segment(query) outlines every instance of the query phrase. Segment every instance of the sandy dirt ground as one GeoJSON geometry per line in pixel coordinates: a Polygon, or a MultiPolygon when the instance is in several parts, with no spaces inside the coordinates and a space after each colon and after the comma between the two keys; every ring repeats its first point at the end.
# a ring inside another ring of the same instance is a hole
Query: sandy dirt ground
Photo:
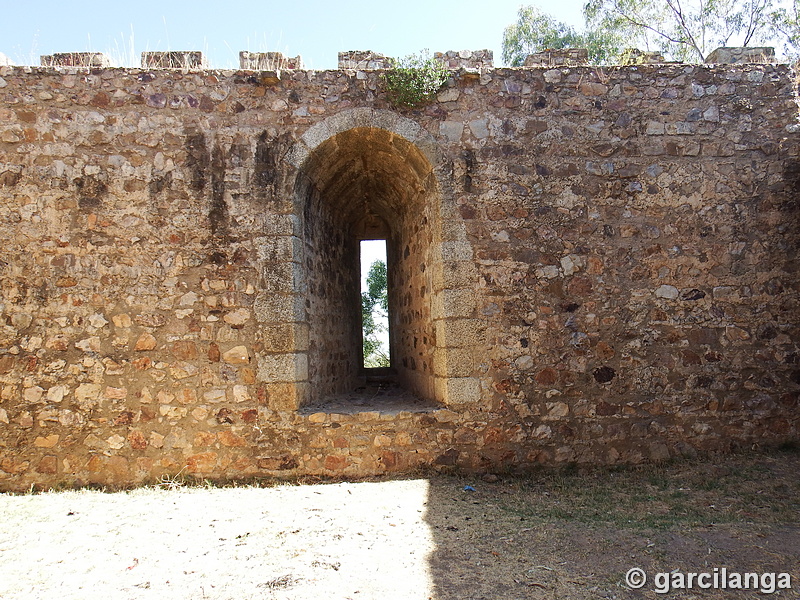
{"type": "Polygon", "coordinates": [[[255,487],[167,486],[112,493],[87,490],[0,496],[0,598],[5,600],[54,599],[390,599],[459,599],[800,598],[800,454],[792,452],[728,457],[660,467],[542,473],[524,478],[430,475],[394,480],[255,487]],[[716,568],[730,572],[789,573],[792,587],[768,596],[757,591],[674,589],[668,594],[657,593],[654,580],[658,572],[712,572],[716,568]],[[632,567],[642,568],[649,578],[644,587],[631,590],[624,577],[632,567]]]}

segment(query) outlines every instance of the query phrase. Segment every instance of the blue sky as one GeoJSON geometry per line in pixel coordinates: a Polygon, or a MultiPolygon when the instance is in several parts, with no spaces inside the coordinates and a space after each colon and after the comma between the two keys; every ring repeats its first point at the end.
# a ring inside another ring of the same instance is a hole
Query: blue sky
{"type": "MultiPolygon", "coordinates": [[[[428,49],[433,51],[491,48],[495,53],[495,65],[502,64],[500,55],[503,28],[515,21],[519,6],[528,3],[517,0],[410,0],[370,2],[323,0],[240,1],[227,3],[140,0],[136,2],[74,0],[69,2],[30,2],[0,0],[0,51],[18,64],[38,64],[39,55],[57,52],[104,51],[122,66],[138,65],[139,55],[144,50],[203,50],[212,68],[238,68],[238,51],[280,51],[292,56],[302,55],[306,68],[321,69],[337,68],[337,52],[348,50],[371,50],[398,57],[428,49]]],[[[580,27],[582,0],[548,0],[536,3],[558,19],[580,27]]]]}

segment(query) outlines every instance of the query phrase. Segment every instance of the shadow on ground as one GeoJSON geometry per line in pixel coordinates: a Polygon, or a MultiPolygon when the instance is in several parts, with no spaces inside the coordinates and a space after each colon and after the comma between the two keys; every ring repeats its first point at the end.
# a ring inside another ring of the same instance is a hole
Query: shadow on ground
{"type": "MultiPolygon", "coordinates": [[[[431,479],[427,519],[436,546],[428,561],[436,600],[570,599],[699,598],[719,599],[765,597],[756,590],[744,591],[701,589],[672,589],[666,597],[663,593],[668,582],[680,583],[673,575],[656,577],[659,572],[708,572],[734,585],[733,573],[790,573],[792,588],[771,597],[800,598],[800,480],[800,453],[778,452],[769,454],[734,455],[690,463],[611,470],[594,469],[541,473],[525,478],[504,478],[492,484],[480,478],[446,477],[431,479]],[[626,585],[625,574],[634,567],[642,569],[649,579],[641,589],[633,590],[626,585]]],[[[770,589],[770,580],[759,578],[758,585],[770,589]]]]}

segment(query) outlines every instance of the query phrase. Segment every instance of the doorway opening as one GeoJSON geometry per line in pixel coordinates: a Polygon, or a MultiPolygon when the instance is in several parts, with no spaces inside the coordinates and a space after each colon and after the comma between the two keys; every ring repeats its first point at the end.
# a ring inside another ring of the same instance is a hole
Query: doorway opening
{"type": "Polygon", "coordinates": [[[425,401],[435,400],[434,371],[435,330],[431,303],[433,250],[436,237],[432,215],[438,194],[432,165],[415,145],[397,134],[376,127],[356,127],[334,135],[318,145],[304,162],[296,180],[295,194],[302,211],[302,264],[305,286],[304,302],[309,334],[308,361],[309,405],[317,405],[364,389],[366,375],[379,376],[372,368],[389,369],[385,374],[404,393],[425,401]],[[369,275],[369,267],[360,268],[361,246],[369,240],[383,240],[386,258],[386,305],[389,367],[371,367],[364,352],[362,277],[369,275]]]}

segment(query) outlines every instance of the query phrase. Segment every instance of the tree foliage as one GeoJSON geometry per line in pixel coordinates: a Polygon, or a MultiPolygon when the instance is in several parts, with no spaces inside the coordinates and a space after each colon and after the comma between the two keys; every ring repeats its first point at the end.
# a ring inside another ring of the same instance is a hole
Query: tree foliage
{"type": "Polygon", "coordinates": [[[620,61],[631,48],[661,52],[670,59],[688,62],[703,62],[710,52],[719,47],[734,46],[774,45],[783,42],[786,54],[797,58],[800,52],[800,0],[588,0],[584,7],[585,28],[582,32],[543,13],[533,6],[519,8],[517,22],[505,28],[503,40],[503,60],[511,66],[522,66],[526,55],[548,49],[579,47],[588,48],[590,62],[597,64],[620,61]]]}
{"type": "Polygon", "coordinates": [[[385,331],[385,326],[380,322],[388,313],[388,290],[387,267],[385,261],[377,260],[371,264],[367,277],[367,291],[361,293],[362,315],[362,332],[364,367],[390,367],[390,359],[378,337],[379,333],[385,331]]]}
{"type": "Polygon", "coordinates": [[[750,46],[766,43],[773,36],[772,16],[776,11],[775,0],[591,0],[583,7],[587,26],[602,31],[615,31],[624,38],[628,46],[649,50],[659,50],[673,59],[691,62],[703,62],[710,52],[719,47],[728,46],[750,46]]]}
{"type": "Polygon", "coordinates": [[[800,60],[800,0],[793,0],[790,5],[781,7],[775,10],[771,15],[771,25],[777,35],[782,38],[785,53],[794,60],[800,60]]]}
{"type": "Polygon", "coordinates": [[[589,52],[589,58],[591,62],[599,64],[609,61],[618,53],[618,44],[622,39],[611,30],[579,32],[565,23],[557,21],[551,16],[543,13],[535,6],[528,6],[519,8],[517,22],[504,29],[502,57],[505,63],[511,66],[522,66],[527,55],[552,49],[573,48],[586,48],[589,52]]]}

